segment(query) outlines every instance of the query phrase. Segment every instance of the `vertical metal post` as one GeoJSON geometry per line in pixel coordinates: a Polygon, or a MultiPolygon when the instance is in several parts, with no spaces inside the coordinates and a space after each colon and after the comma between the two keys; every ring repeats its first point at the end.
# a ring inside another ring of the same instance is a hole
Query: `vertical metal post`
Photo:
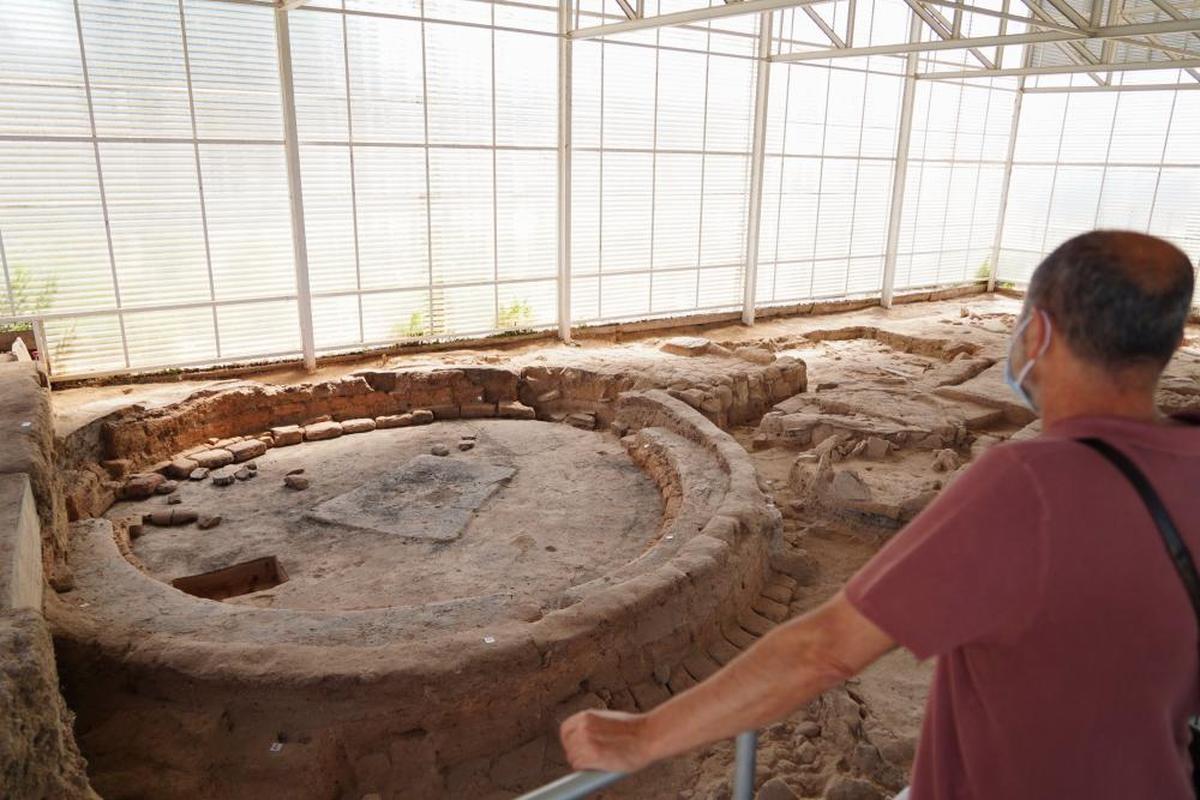
{"type": "Polygon", "coordinates": [[[274,12],[285,148],[289,192],[297,297],[304,366],[309,372],[316,369],[314,332],[305,227],[297,125],[289,31],[288,12],[278,6],[274,12]]]}
{"type": "Polygon", "coordinates": [[[732,800],[753,800],[756,763],[757,732],[752,730],[738,735],[736,739],[736,759],[733,786],[732,800]]]}
{"type": "MultiPolygon", "coordinates": [[[[890,308],[893,303],[898,245],[903,209],[915,94],[917,80],[918,54],[910,51],[907,57],[897,144],[897,152],[894,171],[890,212],[886,243],[884,268],[881,290],[881,307],[890,308]]],[[[919,41],[922,22],[915,13],[910,11],[909,43],[919,41]]]]}
{"type": "Polygon", "coordinates": [[[558,154],[557,162],[558,176],[557,193],[558,215],[557,221],[558,265],[557,280],[558,324],[559,338],[564,341],[571,341],[571,268],[572,246],[571,234],[572,106],[572,40],[567,36],[572,26],[572,0],[559,0],[558,81],[558,154]]]}
{"type": "Polygon", "coordinates": [[[772,12],[768,11],[760,14],[758,48],[756,67],[756,89],[754,114],[750,189],[744,271],[743,324],[750,325],[754,324],[760,237],[766,129],[771,65],[768,59],[771,50],[772,12]]]}
{"type": "Polygon", "coordinates": [[[1023,101],[1025,80],[1022,76],[1019,80],[1013,104],[1013,110],[999,203],[998,215],[988,272],[987,291],[992,293],[995,288],[999,254],[1001,249],[1003,232],[1014,160],[1021,108],[1023,101]]]}

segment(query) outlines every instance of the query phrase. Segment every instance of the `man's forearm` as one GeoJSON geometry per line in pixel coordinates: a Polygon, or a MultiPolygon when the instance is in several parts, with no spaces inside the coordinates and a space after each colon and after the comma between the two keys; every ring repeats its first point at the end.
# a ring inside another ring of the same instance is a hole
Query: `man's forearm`
{"type": "Polygon", "coordinates": [[[743,731],[758,728],[783,718],[821,693],[851,676],[854,671],[832,658],[824,636],[811,617],[801,617],[775,629],[712,677],[653,710],[645,718],[647,745],[654,760],[676,755],[696,747],[733,736],[743,731]]]}

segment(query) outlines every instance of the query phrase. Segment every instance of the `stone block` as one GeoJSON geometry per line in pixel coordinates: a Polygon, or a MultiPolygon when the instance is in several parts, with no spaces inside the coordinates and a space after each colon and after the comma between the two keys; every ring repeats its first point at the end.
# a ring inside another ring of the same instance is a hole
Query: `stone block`
{"type": "Polygon", "coordinates": [[[373,419],[365,418],[359,418],[357,419],[346,420],[341,423],[344,434],[351,434],[369,432],[375,430],[377,426],[373,419]]]}
{"type": "Polygon", "coordinates": [[[460,416],[465,419],[478,418],[486,418],[495,417],[497,413],[497,405],[492,403],[475,402],[473,403],[465,403],[460,406],[460,416]]]}
{"type": "Polygon", "coordinates": [[[513,419],[523,419],[528,420],[535,419],[536,415],[535,409],[520,402],[507,402],[498,404],[497,415],[502,418],[513,419]]]}
{"type": "Polygon", "coordinates": [[[416,425],[420,425],[432,423],[435,418],[434,414],[431,410],[425,409],[415,409],[411,412],[412,424],[416,425]]]}
{"type": "Polygon", "coordinates": [[[266,453],[268,448],[265,443],[257,439],[249,439],[230,444],[226,449],[233,454],[233,459],[235,463],[240,463],[260,456],[266,453]]]}
{"type": "Polygon", "coordinates": [[[301,443],[304,439],[304,432],[298,425],[290,425],[270,428],[270,433],[273,439],[275,447],[279,447],[295,445],[301,443]]]}
{"type": "Polygon", "coordinates": [[[0,611],[22,608],[42,609],[43,574],[39,520],[28,476],[20,473],[0,475],[0,611]]]}
{"type": "Polygon", "coordinates": [[[414,424],[413,414],[409,413],[396,415],[385,415],[374,418],[377,429],[386,429],[410,426],[414,424]]]}
{"type": "Polygon", "coordinates": [[[326,421],[305,426],[303,430],[305,441],[318,441],[331,439],[339,437],[343,434],[343,429],[341,423],[330,421],[326,421]]]}
{"type": "Polygon", "coordinates": [[[660,346],[661,351],[675,355],[690,357],[701,356],[707,353],[711,344],[710,340],[702,337],[676,337],[669,339],[660,346]]]}
{"type": "Polygon", "coordinates": [[[234,462],[234,457],[233,453],[226,449],[211,449],[196,453],[190,457],[201,467],[208,469],[216,469],[225,466],[234,462]]]}

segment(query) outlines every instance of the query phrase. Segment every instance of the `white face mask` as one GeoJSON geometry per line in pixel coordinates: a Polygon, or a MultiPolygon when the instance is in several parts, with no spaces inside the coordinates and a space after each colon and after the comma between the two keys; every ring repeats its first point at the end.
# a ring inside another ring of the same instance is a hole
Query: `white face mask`
{"type": "Polygon", "coordinates": [[[1032,319],[1032,314],[1028,315],[1019,323],[1012,336],[1004,370],[1004,380],[1007,385],[1024,405],[1037,414],[1039,410],[1032,397],[1024,387],[1024,383],[1036,362],[1049,348],[1051,333],[1051,322],[1049,316],[1043,311],[1037,308],[1037,313],[1041,314],[1045,327],[1045,334],[1041,346],[1036,354],[1025,363],[1018,374],[1014,376],[1012,369],[1012,356],[1017,345],[1023,342],[1023,335],[1032,319]]]}

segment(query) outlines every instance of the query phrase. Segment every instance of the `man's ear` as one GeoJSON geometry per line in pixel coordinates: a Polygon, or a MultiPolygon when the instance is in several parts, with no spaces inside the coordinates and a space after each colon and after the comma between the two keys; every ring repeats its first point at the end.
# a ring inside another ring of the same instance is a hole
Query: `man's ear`
{"type": "Polygon", "coordinates": [[[1026,360],[1036,358],[1042,350],[1042,345],[1048,333],[1046,316],[1040,308],[1030,308],[1030,319],[1023,336],[1022,347],[1026,360]]]}

